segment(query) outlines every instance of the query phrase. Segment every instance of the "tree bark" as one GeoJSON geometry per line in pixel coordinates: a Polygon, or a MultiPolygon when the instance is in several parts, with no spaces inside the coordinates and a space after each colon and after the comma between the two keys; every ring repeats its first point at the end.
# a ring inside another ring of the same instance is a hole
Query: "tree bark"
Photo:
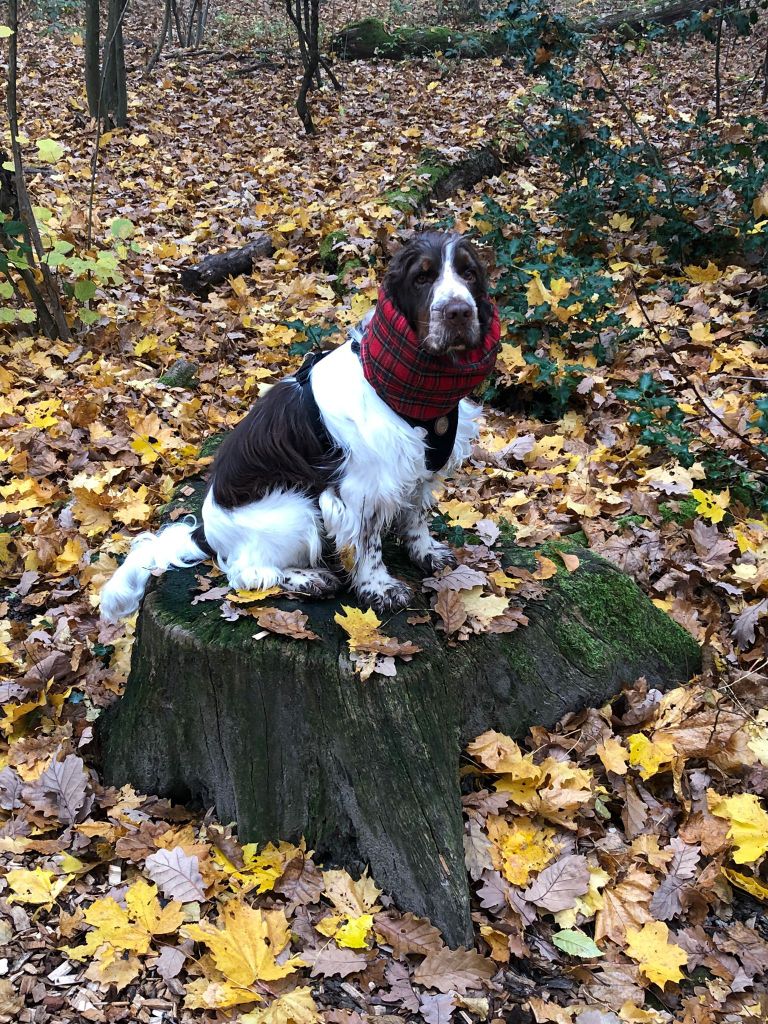
{"type": "Polygon", "coordinates": [[[92,117],[97,117],[99,113],[99,102],[101,82],[100,55],[100,0],[86,0],[85,7],[85,39],[84,43],[85,77],[86,91],[90,113],[92,117]]]}
{"type": "Polygon", "coordinates": [[[18,69],[18,0],[8,0],[8,27],[12,30],[9,40],[8,78],[6,92],[6,106],[11,139],[11,148],[14,166],[14,197],[20,221],[24,225],[25,254],[28,258],[30,267],[20,268],[20,275],[24,279],[36,308],[41,328],[47,337],[68,340],[70,333],[56,280],[45,260],[46,255],[25,180],[22,153],[19,141],[17,89],[18,69]],[[34,277],[35,259],[40,275],[42,288],[38,290],[34,277]]]}
{"type": "Polygon", "coordinates": [[[123,22],[127,8],[128,0],[108,0],[108,22],[106,30],[102,63],[100,89],[100,115],[114,127],[124,127],[127,123],[127,88],[123,38],[123,22]]]}
{"type": "MultiPolygon", "coordinates": [[[[396,678],[373,677],[364,683],[353,672],[345,637],[332,618],[342,604],[356,604],[355,598],[301,604],[321,642],[272,636],[257,641],[258,626],[252,618],[227,623],[213,603],[190,604],[195,585],[194,569],[166,574],[143,603],[126,694],[104,715],[99,730],[106,782],[215,807],[222,822],[237,820],[241,842],[305,838],[320,856],[359,872],[365,865],[402,908],[430,918],[453,946],[471,942],[470,893],[464,865],[459,769],[462,746],[487,728],[520,737],[532,724],[551,726],[567,712],[602,703],[640,675],[659,688],[685,680],[700,667],[700,650],[687,633],[657,609],[629,578],[587,550],[577,550],[581,566],[571,574],[562,567],[547,584],[547,596],[526,606],[529,625],[510,634],[485,634],[452,646],[432,624],[409,625],[403,612],[386,624],[386,634],[414,641],[423,650],[408,663],[398,663],[396,678]]],[[[509,548],[505,563],[531,565],[533,551],[509,548]]],[[[268,604],[292,609],[297,603],[270,597],[268,604]]]]}
{"type": "Polygon", "coordinates": [[[269,235],[263,234],[257,236],[241,248],[206,257],[201,263],[180,270],[180,282],[183,288],[204,298],[212,287],[230,277],[234,277],[251,272],[254,260],[272,254],[274,248],[269,235]]]}

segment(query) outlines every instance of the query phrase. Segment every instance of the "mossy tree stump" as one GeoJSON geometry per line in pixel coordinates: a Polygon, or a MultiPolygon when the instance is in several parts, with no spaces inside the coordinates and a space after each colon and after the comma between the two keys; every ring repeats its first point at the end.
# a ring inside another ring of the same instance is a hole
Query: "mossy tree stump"
{"type": "MultiPolygon", "coordinates": [[[[242,842],[304,838],[325,859],[359,872],[365,865],[402,908],[432,919],[452,945],[471,943],[470,900],[463,858],[459,765],[462,745],[489,728],[520,737],[533,724],[551,726],[567,712],[603,702],[641,674],[658,687],[687,679],[700,665],[699,647],[680,627],[654,607],[630,578],[587,550],[575,549],[581,564],[572,575],[562,569],[546,584],[547,596],[526,606],[529,625],[510,634],[479,636],[453,647],[431,624],[409,625],[403,612],[385,624],[388,635],[415,641],[423,650],[409,663],[398,662],[396,678],[374,676],[363,684],[350,663],[345,636],[332,619],[342,603],[355,604],[354,598],[301,604],[322,641],[299,641],[271,635],[258,641],[256,620],[224,621],[217,603],[190,603],[195,590],[194,569],[165,575],[143,603],[126,694],[104,716],[100,732],[106,782],[184,800],[194,797],[215,808],[222,822],[237,821],[242,842]]],[[[504,564],[533,565],[533,551],[513,548],[505,551],[504,564]]],[[[298,603],[272,598],[269,603],[292,609],[298,603]]]]}

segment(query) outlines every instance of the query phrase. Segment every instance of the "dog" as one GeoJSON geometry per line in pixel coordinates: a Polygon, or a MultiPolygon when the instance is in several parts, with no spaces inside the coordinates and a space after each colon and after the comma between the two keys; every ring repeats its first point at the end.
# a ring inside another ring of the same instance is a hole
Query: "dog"
{"type": "Polygon", "coordinates": [[[415,236],[393,257],[383,281],[377,306],[336,350],[311,355],[298,372],[269,388],[221,445],[215,457],[199,524],[192,517],[138,537],[121,565],[101,591],[101,615],[112,622],[137,610],[151,575],[214,558],[235,590],[256,590],[278,585],[291,593],[325,598],[347,581],[361,601],[381,614],[402,610],[413,596],[409,586],[389,573],[382,559],[382,532],[391,527],[401,539],[410,558],[426,576],[456,561],[450,548],[431,537],[427,523],[436,480],[453,472],[468,456],[478,410],[466,397],[492,371],[500,341],[499,315],[489,296],[486,267],[469,241],[454,233],[426,232],[415,236]]]}

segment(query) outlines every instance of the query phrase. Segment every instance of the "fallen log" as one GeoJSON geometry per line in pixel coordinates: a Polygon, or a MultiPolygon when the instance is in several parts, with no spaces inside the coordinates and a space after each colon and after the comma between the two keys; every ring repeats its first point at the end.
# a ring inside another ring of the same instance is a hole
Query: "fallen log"
{"type": "Polygon", "coordinates": [[[432,150],[423,150],[418,164],[397,187],[384,193],[384,199],[391,205],[406,211],[422,211],[434,201],[442,201],[460,190],[469,190],[482,181],[500,174],[504,167],[501,157],[492,146],[484,146],[471,150],[458,160],[449,161],[439,152],[432,150]]]}
{"type": "MultiPolygon", "coordinates": [[[[686,18],[695,13],[719,8],[720,4],[711,0],[680,0],[680,2],[661,3],[641,8],[630,8],[591,20],[579,26],[580,30],[593,34],[620,29],[627,29],[633,32],[641,32],[650,25],[668,26],[686,18]]],[[[726,0],[726,6],[733,6],[738,0],[726,0]]]]}
{"type": "Polygon", "coordinates": [[[446,26],[424,27],[402,27],[389,31],[383,21],[376,18],[367,18],[346,25],[331,41],[331,50],[341,60],[373,59],[400,60],[408,58],[425,56],[440,52],[449,57],[465,58],[469,59],[500,55],[507,52],[508,48],[504,33],[475,30],[457,30],[446,26]]]}
{"type": "Polygon", "coordinates": [[[274,248],[269,235],[262,234],[257,236],[241,248],[206,257],[201,263],[180,269],[179,279],[183,288],[204,298],[211,288],[230,277],[236,277],[250,272],[255,260],[273,254],[274,248]]]}
{"type": "MultiPolygon", "coordinates": [[[[358,604],[354,598],[299,604],[320,640],[293,640],[271,634],[261,638],[254,618],[226,621],[214,601],[192,604],[195,570],[166,573],[143,602],[126,693],[101,718],[99,732],[106,783],[216,807],[221,822],[237,821],[241,842],[305,838],[319,856],[358,872],[366,866],[402,908],[432,919],[452,946],[471,943],[470,893],[464,862],[458,763],[463,745],[489,728],[519,737],[533,724],[551,726],[569,711],[604,703],[623,686],[643,674],[652,686],[664,687],[688,679],[700,666],[700,649],[685,631],[656,608],[629,577],[587,550],[571,548],[581,562],[575,573],[561,565],[542,598],[527,604],[528,625],[508,634],[483,634],[452,646],[431,621],[410,625],[404,612],[387,621],[386,634],[416,643],[422,650],[409,663],[398,663],[396,678],[374,676],[363,684],[352,668],[345,636],[333,619],[342,604],[358,604]]],[[[504,565],[535,566],[534,551],[509,546],[504,552],[504,565]]],[[[284,610],[298,607],[293,600],[271,597],[268,603],[284,610]]],[[[400,575],[414,574],[389,558],[400,575]]]]}
{"type": "MultiPolygon", "coordinates": [[[[376,18],[367,18],[345,25],[332,40],[331,50],[341,61],[362,60],[377,58],[396,61],[426,56],[439,52],[448,57],[470,59],[512,55],[505,31],[459,30],[447,26],[387,28],[384,22],[376,18]]],[[[719,7],[713,0],[676,0],[670,3],[661,2],[649,7],[632,7],[604,16],[573,24],[574,30],[589,35],[596,35],[618,29],[640,32],[649,25],[671,25],[695,13],[719,7]]],[[[738,0],[727,0],[727,6],[734,6],[738,0]]]]}

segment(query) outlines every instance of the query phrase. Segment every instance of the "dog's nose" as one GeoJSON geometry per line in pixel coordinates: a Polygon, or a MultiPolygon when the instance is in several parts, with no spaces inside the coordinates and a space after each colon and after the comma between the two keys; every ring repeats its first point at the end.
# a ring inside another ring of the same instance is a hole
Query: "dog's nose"
{"type": "Polygon", "coordinates": [[[472,308],[470,304],[464,300],[459,298],[452,298],[446,304],[443,311],[443,315],[446,320],[456,323],[464,321],[470,320],[472,316],[472,308]]]}

